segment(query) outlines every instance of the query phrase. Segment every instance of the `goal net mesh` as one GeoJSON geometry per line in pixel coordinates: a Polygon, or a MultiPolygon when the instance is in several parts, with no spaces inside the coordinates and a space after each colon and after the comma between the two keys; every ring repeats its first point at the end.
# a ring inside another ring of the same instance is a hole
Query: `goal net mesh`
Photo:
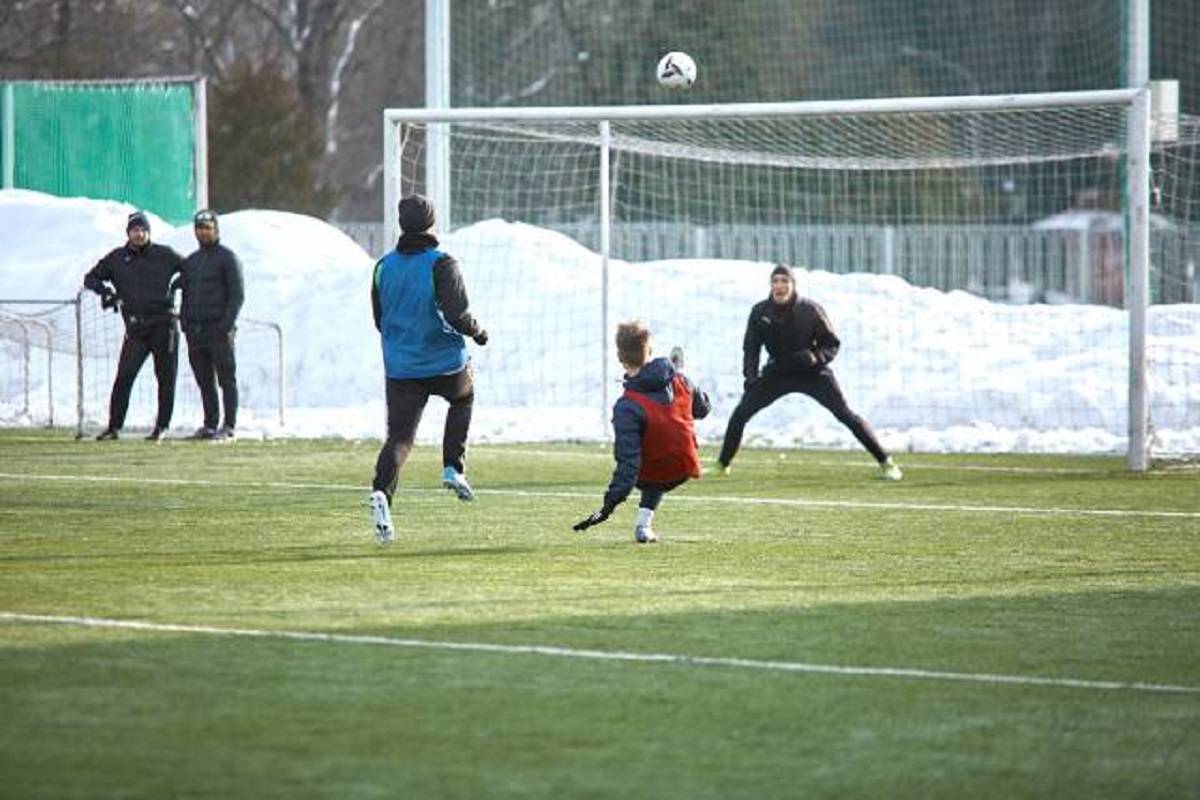
{"type": "MultiPolygon", "coordinates": [[[[0,371],[0,410],[5,418],[37,425],[73,426],[82,435],[94,434],[107,425],[111,392],[126,329],[119,315],[101,308],[99,297],[85,290],[76,300],[38,305],[6,305],[0,297],[0,357],[11,367],[0,371]]],[[[279,337],[272,325],[254,320],[239,320],[237,338],[239,393],[239,425],[273,428],[280,417],[279,337]]],[[[189,433],[203,422],[202,404],[188,361],[186,337],[180,335],[172,430],[176,435],[189,433]]],[[[125,425],[129,432],[147,431],[154,425],[157,411],[157,387],[152,356],[147,356],[133,387],[125,425]]]]}
{"type": "MultiPolygon", "coordinates": [[[[687,370],[714,399],[715,414],[697,427],[704,438],[717,442],[742,390],[742,339],[751,305],[767,297],[769,272],[777,261],[795,265],[799,293],[824,305],[843,344],[833,368],[852,408],[872,422],[892,448],[1098,452],[1123,452],[1127,441],[1129,324],[1124,302],[1126,271],[1124,207],[1127,108],[1117,105],[1027,110],[804,116],[614,120],[610,123],[610,265],[601,264],[601,130],[597,121],[398,123],[400,193],[432,192],[423,179],[431,134],[446,132],[450,154],[449,209],[438,209],[444,245],[463,265],[476,314],[493,333],[493,343],[477,352],[480,408],[532,413],[546,438],[604,436],[606,408],[621,390],[611,339],[616,322],[633,317],[649,322],[660,356],[677,344],[686,350],[687,370]]],[[[1185,119],[1177,140],[1155,149],[1149,344],[1151,446],[1156,454],[1200,452],[1200,308],[1196,304],[1196,126],[1185,119]]],[[[815,403],[789,398],[762,412],[746,429],[749,443],[856,447],[848,432],[815,403]]]]}

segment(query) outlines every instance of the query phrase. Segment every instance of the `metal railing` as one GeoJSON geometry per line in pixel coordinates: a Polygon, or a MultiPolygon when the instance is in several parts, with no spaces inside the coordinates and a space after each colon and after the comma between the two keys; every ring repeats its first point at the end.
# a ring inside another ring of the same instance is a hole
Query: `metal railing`
{"type": "MultiPolygon", "coordinates": [[[[681,223],[613,223],[611,256],[631,262],[686,258],[739,259],[782,262],[842,274],[854,272],[897,275],[916,286],[963,291],[1003,302],[1079,302],[1121,306],[1123,302],[1123,244],[1119,233],[1097,226],[1085,229],[1035,229],[1025,225],[852,226],[848,225],[780,226],[722,225],[704,226],[681,223]]],[[[1151,303],[1200,302],[1200,226],[1151,230],[1151,303]]],[[[543,227],[566,234],[592,250],[599,248],[599,222],[533,221],[543,227]]],[[[377,222],[333,223],[372,254],[379,253],[385,226],[377,222]]]]}

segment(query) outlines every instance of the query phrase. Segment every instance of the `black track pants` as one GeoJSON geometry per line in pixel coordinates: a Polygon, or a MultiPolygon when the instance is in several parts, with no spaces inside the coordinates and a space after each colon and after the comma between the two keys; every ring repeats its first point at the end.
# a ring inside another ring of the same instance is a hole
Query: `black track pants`
{"type": "Polygon", "coordinates": [[[109,427],[119,431],[124,425],[133,386],[138,375],[147,358],[152,355],[157,383],[157,409],[156,426],[163,428],[169,427],[173,411],[178,364],[178,327],[172,320],[146,325],[131,324],[127,327],[119,357],[117,371],[110,398],[109,427]]]}
{"type": "Polygon", "coordinates": [[[220,409],[216,387],[220,387],[224,413],[224,426],[232,429],[236,427],[239,402],[239,394],[236,376],[235,330],[206,329],[187,333],[189,360],[201,397],[204,415],[203,426],[214,429],[218,427],[220,409]]]}
{"type": "Polygon", "coordinates": [[[838,421],[845,425],[878,462],[882,463],[888,457],[867,421],[850,409],[831,370],[826,368],[816,373],[788,376],[782,376],[771,373],[765,374],[747,390],[729,420],[719,458],[721,464],[730,465],[740,446],[745,426],[753,416],[787,394],[802,393],[811,397],[832,413],[838,421]]]}
{"type": "Polygon", "coordinates": [[[394,495],[400,472],[411,450],[423,411],[431,394],[440,396],[449,403],[443,436],[442,456],[443,466],[450,466],[460,473],[465,470],[464,458],[473,407],[474,393],[471,369],[469,365],[455,374],[416,379],[386,379],[387,438],[378,455],[372,489],[384,491],[390,498],[394,495]]]}

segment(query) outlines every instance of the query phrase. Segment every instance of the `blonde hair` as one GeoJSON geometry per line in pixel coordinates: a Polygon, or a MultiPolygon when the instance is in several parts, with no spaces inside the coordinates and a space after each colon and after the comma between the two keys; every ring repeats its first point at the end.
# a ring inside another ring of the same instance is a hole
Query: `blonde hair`
{"type": "Polygon", "coordinates": [[[615,338],[618,357],[621,363],[627,367],[639,368],[649,360],[650,352],[650,332],[645,323],[639,320],[630,320],[618,324],[615,338]]]}

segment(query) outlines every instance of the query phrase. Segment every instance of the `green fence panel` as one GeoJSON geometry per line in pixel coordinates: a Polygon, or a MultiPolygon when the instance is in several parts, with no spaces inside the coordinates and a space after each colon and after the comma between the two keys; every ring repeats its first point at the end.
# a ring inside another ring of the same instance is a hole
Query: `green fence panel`
{"type": "Polygon", "coordinates": [[[14,186],[61,196],[79,196],[123,201],[151,211],[176,225],[189,220],[197,205],[195,102],[193,83],[95,83],[17,82],[14,86],[14,186]]]}

